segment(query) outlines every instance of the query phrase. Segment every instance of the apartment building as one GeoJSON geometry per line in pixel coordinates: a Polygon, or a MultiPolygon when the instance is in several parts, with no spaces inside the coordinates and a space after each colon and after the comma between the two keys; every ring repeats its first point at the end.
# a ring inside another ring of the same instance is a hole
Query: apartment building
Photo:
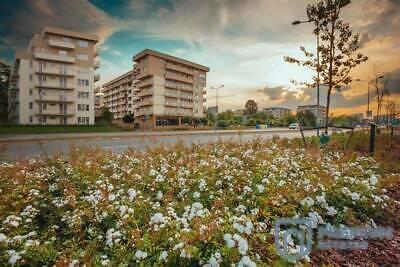
{"type": "Polygon", "coordinates": [[[181,126],[183,118],[194,119],[200,119],[205,117],[204,107],[205,99],[206,74],[209,70],[209,68],[199,64],[152,50],[146,49],[133,57],[134,64],[135,88],[135,95],[138,99],[134,106],[135,123],[142,129],[151,129],[181,126]]]}
{"type": "Polygon", "coordinates": [[[27,49],[16,53],[9,93],[10,107],[10,118],[13,122],[21,124],[94,124],[94,92],[95,84],[101,77],[95,73],[95,69],[99,68],[98,53],[96,46],[99,38],[95,35],[71,31],[52,27],[45,27],[40,34],[35,34],[31,40],[27,49]]]}
{"type": "Polygon", "coordinates": [[[319,125],[324,125],[326,113],[326,107],[321,105],[305,105],[301,106],[298,106],[297,109],[297,113],[304,111],[308,111],[307,110],[314,114],[316,118],[319,125]]]}
{"type": "Polygon", "coordinates": [[[286,116],[290,115],[292,113],[291,109],[282,107],[269,107],[263,109],[266,114],[271,116],[276,119],[282,119],[286,116]]]}
{"type": "Polygon", "coordinates": [[[96,86],[94,90],[94,103],[95,117],[97,117],[101,116],[101,109],[103,105],[103,94],[101,88],[101,86],[96,86]]]}
{"type": "Polygon", "coordinates": [[[133,86],[134,88],[134,71],[132,70],[123,74],[104,84],[103,85],[102,91],[103,105],[109,109],[113,114],[115,119],[122,119],[125,115],[134,113],[134,102],[135,100],[133,86]]]}

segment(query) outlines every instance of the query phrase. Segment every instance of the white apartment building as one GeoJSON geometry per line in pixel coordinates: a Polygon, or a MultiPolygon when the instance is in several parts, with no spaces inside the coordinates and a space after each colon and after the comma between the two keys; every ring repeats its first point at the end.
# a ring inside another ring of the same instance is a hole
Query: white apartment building
{"type": "Polygon", "coordinates": [[[134,94],[134,71],[132,70],[126,73],[121,75],[106,83],[102,87],[102,93],[103,105],[109,109],[113,114],[115,119],[122,119],[125,115],[134,113],[134,103],[135,99],[134,94]]]}
{"type": "Polygon", "coordinates": [[[282,119],[286,116],[290,115],[292,113],[291,109],[282,107],[267,107],[269,108],[264,108],[264,112],[268,115],[269,115],[276,119],[282,119]]]}
{"type": "Polygon", "coordinates": [[[182,119],[187,118],[191,120],[201,119],[205,117],[204,107],[205,99],[206,74],[209,70],[209,68],[199,64],[152,50],[146,49],[133,57],[134,64],[135,84],[135,94],[138,98],[134,109],[135,121],[141,129],[153,129],[157,128],[178,127],[182,125],[182,119]]]}
{"type": "Polygon", "coordinates": [[[320,126],[324,125],[326,113],[326,107],[321,105],[304,105],[302,106],[298,106],[297,109],[297,113],[308,110],[309,111],[314,114],[316,118],[318,123],[320,126]]]}
{"type": "Polygon", "coordinates": [[[10,107],[10,120],[16,123],[25,124],[94,124],[94,92],[95,84],[101,77],[94,72],[99,66],[97,47],[98,37],[91,34],[82,33],[51,27],[45,27],[41,33],[33,36],[26,51],[18,51],[16,55],[9,93],[10,107]]]}

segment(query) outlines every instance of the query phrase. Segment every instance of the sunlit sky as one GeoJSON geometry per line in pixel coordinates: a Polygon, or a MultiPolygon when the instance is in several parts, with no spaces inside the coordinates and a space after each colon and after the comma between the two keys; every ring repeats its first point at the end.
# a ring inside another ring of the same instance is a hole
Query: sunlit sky
{"type": "MultiPolygon", "coordinates": [[[[132,56],[145,48],[149,48],[187,59],[210,67],[208,78],[208,86],[225,85],[220,91],[219,105],[223,110],[243,108],[247,99],[254,99],[260,108],[271,106],[282,106],[294,109],[297,105],[316,103],[315,89],[296,88],[289,80],[308,81],[313,74],[303,68],[283,62],[283,56],[288,55],[297,57],[301,55],[298,48],[301,44],[311,50],[315,49],[315,37],[311,33],[311,27],[307,25],[292,26],[291,21],[305,18],[305,7],[314,1],[300,0],[166,0],[122,0],[118,1],[98,0],[12,0],[2,1],[0,32],[0,59],[12,64],[15,51],[26,48],[32,35],[41,31],[45,25],[60,27],[72,30],[98,34],[101,39],[101,67],[98,71],[101,75],[101,84],[133,68],[132,56]]],[[[361,52],[371,59],[353,71],[352,77],[366,79],[374,74],[374,68],[390,78],[389,85],[392,99],[397,100],[397,107],[400,108],[400,0],[354,0],[343,12],[343,19],[351,24],[353,29],[361,35],[361,52]]],[[[332,108],[335,115],[365,112],[367,99],[366,83],[354,82],[347,89],[334,95],[332,99],[332,108]]],[[[209,90],[207,97],[208,106],[214,105],[215,101],[214,91],[209,90]]],[[[325,103],[325,90],[322,90],[322,103],[325,103]]]]}

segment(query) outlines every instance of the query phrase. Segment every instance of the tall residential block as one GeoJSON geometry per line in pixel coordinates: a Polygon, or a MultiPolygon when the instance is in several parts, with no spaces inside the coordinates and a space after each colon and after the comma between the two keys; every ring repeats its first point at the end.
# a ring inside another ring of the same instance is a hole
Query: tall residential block
{"type": "Polygon", "coordinates": [[[205,101],[206,74],[209,70],[209,68],[199,64],[183,59],[148,49],[146,49],[133,57],[134,64],[134,89],[137,100],[134,111],[135,121],[141,129],[147,129],[164,128],[181,126],[184,118],[191,120],[204,118],[205,114],[203,105],[205,101]]]}
{"type": "Polygon", "coordinates": [[[121,75],[106,83],[102,85],[102,91],[103,105],[109,109],[113,114],[113,119],[122,119],[125,115],[134,113],[134,95],[133,86],[134,74],[132,69],[126,73],[121,75]]]}
{"type": "Polygon", "coordinates": [[[94,95],[95,83],[100,79],[99,74],[95,74],[95,70],[99,68],[98,53],[96,46],[99,38],[95,35],[77,32],[51,27],[45,27],[41,33],[33,36],[26,51],[18,51],[16,55],[9,94],[10,104],[10,118],[13,122],[23,124],[94,124],[94,95]]]}

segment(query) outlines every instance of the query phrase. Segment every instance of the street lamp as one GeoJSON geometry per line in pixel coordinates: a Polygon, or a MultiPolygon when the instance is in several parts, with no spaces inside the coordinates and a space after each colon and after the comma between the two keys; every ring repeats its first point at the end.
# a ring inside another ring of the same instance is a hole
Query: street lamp
{"type": "Polygon", "coordinates": [[[213,86],[209,88],[212,89],[216,90],[216,122],[215,129],[217,129],[218,125],[218,89],[222,88],[225,86],[223,85],[219,85],[221,86],[213,87],[213,86]]]}
{"type": "MultiPolygon", "coordinates": [[[[366,114],[367,118],[370,118],[372,115],[372,113],[370,109],[370,84],[374,79],[363,80],[361,79],[355,79],[355,81],[362,82],[366,82],[368,87],[368,96],[367,109],[366,114]]],[[[378,79],[384,78],[384,75],[381,75],[375,78],[377,84],[378,79]]]]}
{"type": "Polygon", "coordinates": [[[320,40],[319,35],[319,24],[318,20],[309,20],[303,21],[297,20],[292,22],[292,25],[297,25],[305,23],[315,22],[316,23],[317,31],[317,38],[316,42],[317,50],[317,108],[317,134],[319,137],[320,133],[319,127],[320,121],[320,75],[320,67],[319,48],[319,44],[320,40]]]}

